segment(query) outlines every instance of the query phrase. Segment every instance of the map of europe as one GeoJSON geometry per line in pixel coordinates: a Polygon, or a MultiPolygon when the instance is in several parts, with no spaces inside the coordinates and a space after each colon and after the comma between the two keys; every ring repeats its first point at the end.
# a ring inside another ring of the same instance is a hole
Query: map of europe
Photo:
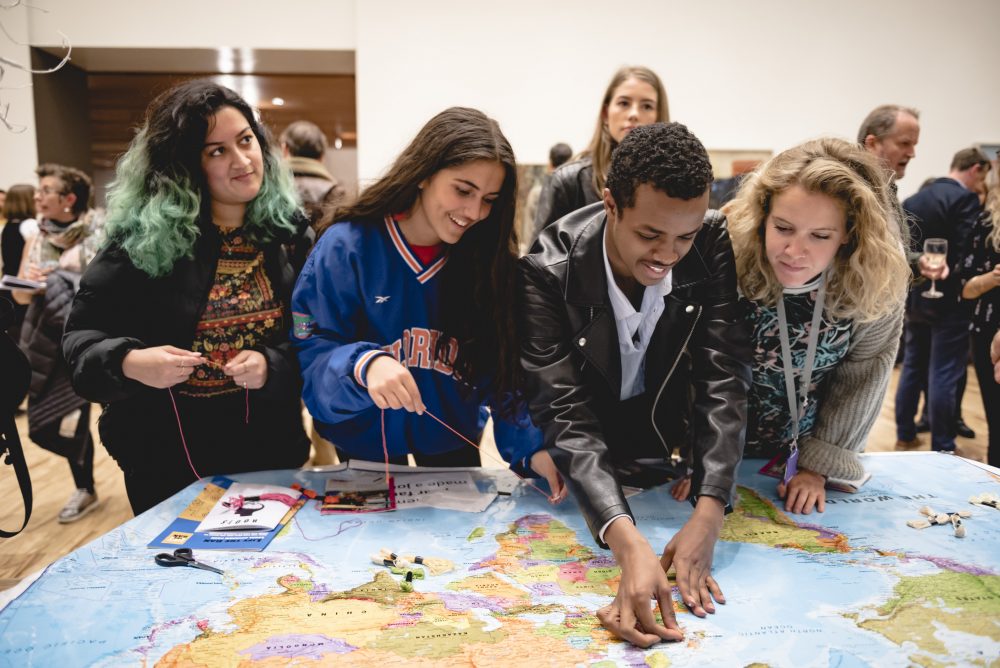
{"type": "MultiPolygon", "coordinates": [[[[199,551],[196,557],[225,571],[224,576],[189,568],[158,568],[146,544],[197,495],[203,485],[194,484],[178,496],[51,565],[32,583],[9,594],[0,615],[0,666],[96,665],[191,666],[532,666],[1000,666],[1000,510],[969,504],[970,496],[1000,492],[1000,478],[961,459],[933,453],[871,455],[864,459],[873,477],[858,494],[830,493],[825,514],[787,515],[775,495],[775,480],[755,474],[761,463],[743,463],[735,503],[715,552],[714,573],[728,599],[716,614],[700,620],[674,601],[685,640],[642,650],[614,638],[600,626],[593,613],[613,598],[621,575],[610,553],[596,546],[572,500],[555,507],[524,485],[497,499],[481,514],[422,508],[361,515],[324,515],[306,505],[264,552],[199,551]],[[427,558],[409,592],[402,585],[403,576],[371,561],[381,548],[427,558]],[[940,512],[969,511],[964,539],[956,537],[950,525],[915,529],[908,526],[926,505],[940,512]],[[450,571],[435,567],[435,558],[449,563],[450,571]]],[[[664,486],[629,498],[638,525],[659,551],[690,516],[691,505],[674,501],[664,486]]],[[[236,476],[241,480],[285,484],[296,481],[321,488],[322,474],[290,471],[236,476]]],[[[508,475],[495,470],[476,473],[483,488],[508,475]]]]}

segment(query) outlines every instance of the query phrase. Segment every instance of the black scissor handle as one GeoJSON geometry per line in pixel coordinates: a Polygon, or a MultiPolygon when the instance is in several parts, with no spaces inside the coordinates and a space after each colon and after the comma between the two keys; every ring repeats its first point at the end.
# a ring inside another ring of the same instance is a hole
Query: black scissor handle
{"type": "MultiPolygon", "coordinates": [[[[193,558],[177,553],[182,551],[177,549],[173,554],[167,553],[161,553],[156,555],[154,560],[157,565],[166,567],[189,566],[193,558]]],[[[186,551],[190,553],[190,549],[186,551]]]]}

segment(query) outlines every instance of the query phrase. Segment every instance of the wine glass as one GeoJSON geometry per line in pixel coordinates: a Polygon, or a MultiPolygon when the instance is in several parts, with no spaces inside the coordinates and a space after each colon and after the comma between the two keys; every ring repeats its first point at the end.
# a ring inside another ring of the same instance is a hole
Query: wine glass
{"type": "MultiPolygon", "coordinates": [[[[931,269],[937,269],[943,266],[947,257],[948,243],[946,239],[938,238],[929,238],[925,240],[923,247],[923,256],[926,266],[931,269]]],[[[928,298],[939,298],[944,296],[942,292],[936,290],[936,283],[934,278],[932,282],[930,289],[922,292],[922,296],[928,298]]]]}

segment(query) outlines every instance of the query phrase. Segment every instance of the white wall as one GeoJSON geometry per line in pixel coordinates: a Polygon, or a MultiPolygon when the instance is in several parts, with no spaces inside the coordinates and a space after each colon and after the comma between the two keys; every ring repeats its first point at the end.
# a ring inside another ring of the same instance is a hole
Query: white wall
{"type": "Polygon", "coordinates": [[[84,47],[158,48],[181,48],[244,47],[286,49],[336,49],[350,50],[355,48],[355,0],[31,0],[33,4],[48,11],[31,13],[31,45],[50,46],[59,45],[58,29],[69,35],[74,45],[84,47]]]}
{"type": "Polygon", "coordinates": [[[899,187],[903,196],[916,189],[926,176],[945,174],[953,152],[976,141],[1000,141],[1000,91],[994,71],[1000,59],[1000,3],[995,0],[956,0],[948,4],[933,0],[839,0],[835,3],[782,0],[691,2],[687,0],[639,0],[619,4],[593,0],[508,0],[502,3],[462,3],[445,0],[400,1],[364,0],[357,3],[357,73],[359,124],[359,171],[362,182],[378,175],[427,118],[452,103],[477,106],[499,121],[521,162],[544,163],[549,145],[566,140],[577,150],[583,148],[593,130],[601,95],[613,71],[622,64],[646,64],[659,73],[667,88],[673,120],[684,122],[711,148],[781,149],[823,133],[854,138],[863,116],[877,104],[893,102],[922,109],[923,130],[917,156],[899,187]]]}
{"type": "MultiPolygon", "coordinates": [[[[15,183],[36,183],[34,168],[37,164],[37,151],[34,129],[34,107],[32,91],[30,87],[31,75],[5,63],[5,73],[0,83],[0,112],[11,125],[25,127],[24,131],[17,133],[0,124],[0,188],[7,189],[15,183]]],[[[21,6],[11,9],[0,9],[0,21],[11,37],[24,44],[28,44],[28,20],[26,7],[21,6]]],[[[0,57],[30,67],[30,47],[13,43],[0,33],[0,57]]]]}
{"type": "MultiPolygon", "coordinates": [[[[0,10],[5,27],[26,21],[32,45],[57,45],[56,28],[68,33],[78,47],[230,47],[356,49],[360,178],[364,181],[378,176],[426,119],[449,104],[475,105],[498,119],[522,162],[543,163],[552,142],[567,141],[578,151],[591,136],[600,95],[615,68],[636,62],[654,68],[666,82],[673,118],[688,124],[710,148],[782,149],[809,137],[830,133],[853,138],[864,115],[879,103],[894,102],[921,108],[923,131],[917,157],[900,185],[903,196],[913,191],[926,176],[945,174],[953,152],[976,141],[1000,142],[1000,90],[993,70],[1000,59],[1000,3],[995,0],[838,0],[835,4],[793,0],[720,0],[698,3],[682,0],[639,0],[615,5],[604,0],[514,0],[472,3],[449,0],[82,0],[32,0],[50,13],[0,10]]],[[[35,161],[33,143],[0,130],[0,183],[10,183],[16,174],[30,174],[35,161]]],[[[29,94],[22,92],[11,109],[32,118],[29,94]]],[[[0,37],[0,54],[24,54],[0,37]]]]}

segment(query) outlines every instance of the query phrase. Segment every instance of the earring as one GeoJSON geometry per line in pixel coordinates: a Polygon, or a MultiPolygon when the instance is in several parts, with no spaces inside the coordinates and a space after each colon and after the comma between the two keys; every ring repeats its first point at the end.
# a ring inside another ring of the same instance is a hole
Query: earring
{"type": "Polygon", "coordinates": [[[71,211],[72,210],[68,207],[64,207],[63,213],[70,213],[71,211]]]}

